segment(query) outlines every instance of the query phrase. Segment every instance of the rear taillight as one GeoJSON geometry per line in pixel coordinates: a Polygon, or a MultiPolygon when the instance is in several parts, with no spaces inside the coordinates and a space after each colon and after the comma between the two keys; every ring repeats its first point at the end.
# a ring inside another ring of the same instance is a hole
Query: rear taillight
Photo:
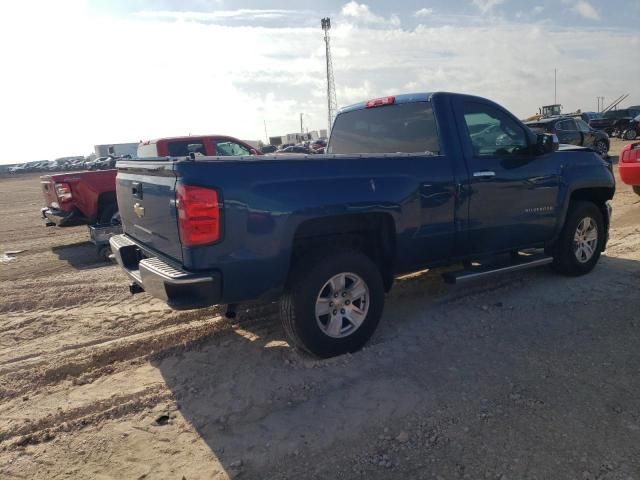
{"type": "Polygon", "coordinates": [[[56,183],[55,188],[56,194],[60,202],[66,202],[71,200],[73,196],[70,185],[67,183],[56,183]]]}
{"type": "Polygon", "coordinates": [[[179,184],[176,190],[179,232],[183,246],[195,246],[213,243],[220,239],[220,206],[217,192],[211,189],[179,184]]]}
{"type": "Polygon", "coordinates": [[[621,153],[621,160],[620,158],[621,163],[640,163],[640,153],[637,151],[640,150],[640,143],[636,143],[625,147],[621,153]]]}

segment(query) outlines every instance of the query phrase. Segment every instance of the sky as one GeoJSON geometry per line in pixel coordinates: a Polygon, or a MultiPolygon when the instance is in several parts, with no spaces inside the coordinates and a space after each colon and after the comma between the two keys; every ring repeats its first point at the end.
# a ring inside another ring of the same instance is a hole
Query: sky
{"type": "Polygon", "coordinates": [[[324,44],[320,18],[332,17],[331,41],[338,105],[344,106],[367,99],[401,93],[439,90],[470,93],[493,99],[522,118],[534,114],[541,105],[554,103],[554,68],[558,71],[557,98],[566,111],[595,111],[598,96],[605,96],[605,104],[622,94],[631,93],[627,104],[640,104],[640,30],[640,0],[409,0],[383,1],[133,0],[16,0],[3,2],[0,18],[0,164],[92,153],[94,145],[179,135],[217,133],[252,140],[266,140],[265,127],[270,137],[299,131],[301,112],[305,130],[327,128],[327,110],[324,44]]]}

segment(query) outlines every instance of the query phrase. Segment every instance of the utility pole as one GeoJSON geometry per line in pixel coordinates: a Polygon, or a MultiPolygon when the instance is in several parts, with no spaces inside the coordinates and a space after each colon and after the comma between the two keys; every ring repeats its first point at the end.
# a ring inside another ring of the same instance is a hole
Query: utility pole
{"type": "Polygon", "coordinates": [[[303,113],[300,113],[300,130],[301,134],[304,134],[303,123],[303,113]]]}
{"type": "Polygon", "coordinates": [[[555,68],[554,71],[554,104],[557,104],[557,68],[555,68]]]}
{"type": "Polygon", "coordinates": [[[337,102],[334,77],[332,63],[329,32],[331,26],[330,17],[321,18],[321,25],[324,32],[324,38],[326,50],[326,63],[327,85],[328,118],[328,130],[331,130],[337,107],[337,102]]]}
{"type": "Polygon", "coordinates": [[[265,133],[266,140],[267,144],[271,144],[270,143],[268,135],[267,130],[266,120],[263,120],[265,133]]]}

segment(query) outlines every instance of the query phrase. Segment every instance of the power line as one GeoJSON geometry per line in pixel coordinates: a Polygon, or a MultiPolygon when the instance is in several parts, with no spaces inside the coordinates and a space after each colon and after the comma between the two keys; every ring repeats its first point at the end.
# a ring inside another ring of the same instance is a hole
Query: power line
{"type": "Polygon", "coordinates": [[[324,37],[326,49],[326,63],[327,85],[328,117],[328,128],[330,132],[337,109],[337,102],[333,69],[331,56],[329,31],[331,27],[330,17],[321,18],[321,25],[324,32],[324,37]]]}

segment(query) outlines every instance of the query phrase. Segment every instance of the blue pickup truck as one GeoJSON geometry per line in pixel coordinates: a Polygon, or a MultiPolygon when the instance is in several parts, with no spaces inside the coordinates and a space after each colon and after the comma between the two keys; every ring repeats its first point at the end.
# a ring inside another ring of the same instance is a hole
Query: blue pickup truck
{"type": "Polygon", "coordinates": [[[594,150],[572,146],[559,146],[555,135],[535,134],[504,108],[486,99],[467,95],[439,92],[385,97],[346,107],[336,117],[325,155],[156,158],[118,162],[117,197],[125,234],[110,239],[115,258],[130,278],[132,293],[146,291],[174,308],[192,308],[226,303],[228,317],[233,315],[238,302],[279,300],[284,329],[293,344],[317,356],[329,357],[361,348],[373,334],[382,314],[385,295],[399,274],[460,262],[462,270],[446,273],[446,281],[459,282],[508,271],[549,264],[564,275],[577,276],[592,271],[606,245],[615,181],[609,166],[594,150]]]}

